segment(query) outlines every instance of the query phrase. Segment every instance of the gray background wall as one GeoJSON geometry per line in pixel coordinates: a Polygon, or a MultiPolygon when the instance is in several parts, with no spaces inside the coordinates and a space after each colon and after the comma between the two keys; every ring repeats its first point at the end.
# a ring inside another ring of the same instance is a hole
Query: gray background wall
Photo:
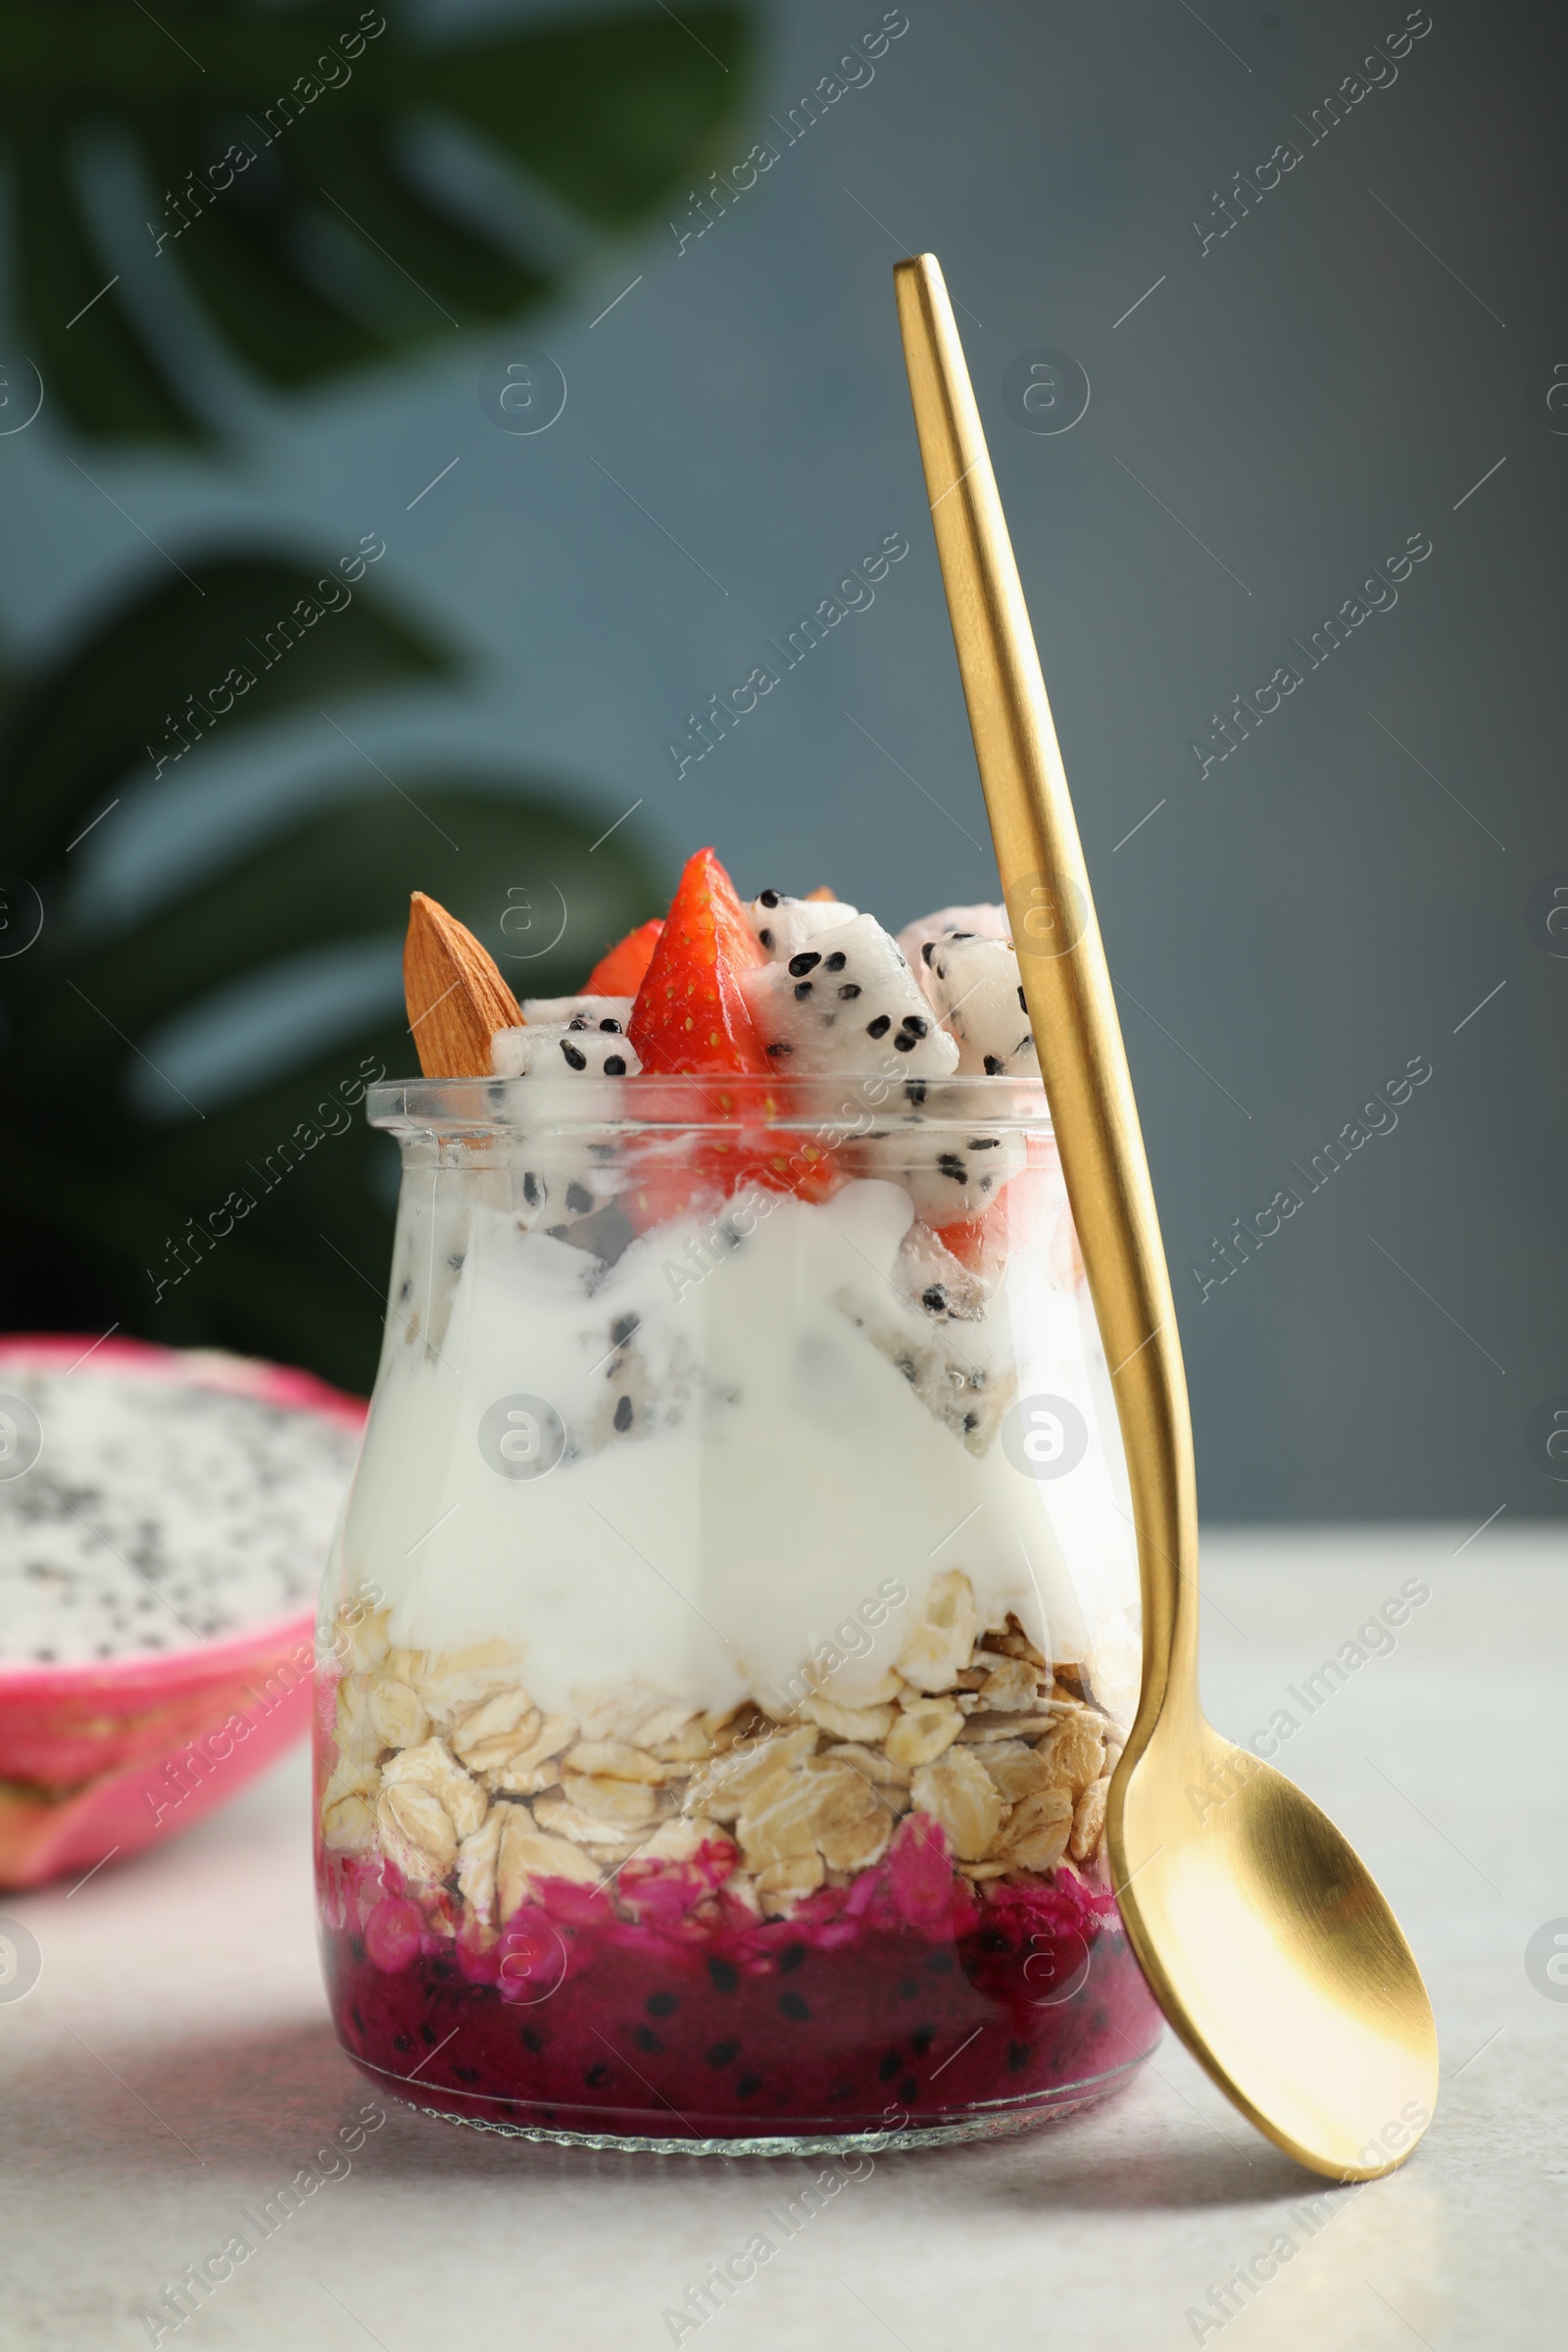
{"type": "MultiPolygon", "coordinates": [[[[298,405],[267,404],[226,376],[187,320],[169,324],[215,412],[245,418],[243,451],[203,467],[98,454],[94,486],[65,466],[48,422],[0,445],[11,542],[0,606],[13,644],[33,644],[153,558],[127,517],[176,556],[243,526],[332,551],[384,534],[383,582],[489,655],[460,712],[417,695],[378,708],[359,741],[390,772],[435,742],[506,750],[658,847],[667,861],[712,839],[745,889],[824,881],[896,925],[934,903],[994,895],[994,873],[925,512],[896,329],[889,270],[903,250],[937,251],[955,295],[1032,608],[1113,965],[1179,1298],[1210,1517],[1560,1514],[1568,1494],[1527,1449],[1530,1414],[1567,1389],[1562,1055],[1568,970],[1530,901],[1568,861],[1560,774],[1562,520],[1568,485],[1568,333],[1560,308],[1564,27],[1558,13],[1434,0],[1430,30],[1315,142],[1311,114],[1406,17],[1404,7],[1120,0],[1095,7],[907,0],[908,31],[793,146],[774,125],[883,11],[793,0],[761,12],[762,73],[733,161],[759,136],[782,150],[767,175],[683,251],[670,228],[586,259],[573,301],[484,351],[456,337],[407,372],[298,405]],[[664,743],[892,530],[912,552],[718,751],[678,779],[664,743]],[[534,438],[501,432],[480,410],[480,364],[545,346],[570,388],[560,422],[534,438]],[[1002,398],[1007,364],[1041,345],[1073,354],[1092,386],[1087,413],[1056,436],[1022,429],[1002,398]],[[1432,1076],[1317,1194],[1291,1175],[1414,1056],[1432,1076]],[[1294,650],[1414,532],[1433,553],[1316,670],[1294,650]],[[1303,683],[1235,755],[1201,772],[1189,743],[1287,661],[1303,683]],[[1206,1299],[1185,1268],[1288,1184],[1303,1206],[1206,1299]],[[1289,139],[1301,161],[1222,238],[1218,196],[1289,139]]],[[[105,914],[160,890],[236,826],[257,834],[339,762],[326,729],[292,721],[244,758],[201,753],[160,787],[133,777],[83,884],[105,914]]],[[[393,942],[318,990],[281,970],[262,1003],[220,1005],[158,1047],[172,1074],[243,1040],[329,1034],[337,1002],[396,993],[393,942]]]]}

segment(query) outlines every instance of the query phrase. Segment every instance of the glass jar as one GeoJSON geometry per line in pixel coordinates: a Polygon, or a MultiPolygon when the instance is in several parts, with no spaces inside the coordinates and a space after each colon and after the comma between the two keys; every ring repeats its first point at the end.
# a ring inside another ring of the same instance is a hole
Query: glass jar
{"type": "Polygon", "coordinates": [[[399,1138],[404,1166],[383,1353],[362,1455],[327,1578],[319,1633],[317,1814],[320,1917],[330,1999],[343,2046],[382,2088],[448,2119],[602,2146],[778,2152],[934,2142],[1013,2130],[1105,2093],[1150,2053],[1160,2023],[1122,1932],[1102,1851],[1105,1788],[1136,1704],[1141,1643],[1136,1561],[1119,1432],[1042,1090],[1007,1078],[763,1082],[647,1077],[377,1084],[368,1115],[399,1138]]]}

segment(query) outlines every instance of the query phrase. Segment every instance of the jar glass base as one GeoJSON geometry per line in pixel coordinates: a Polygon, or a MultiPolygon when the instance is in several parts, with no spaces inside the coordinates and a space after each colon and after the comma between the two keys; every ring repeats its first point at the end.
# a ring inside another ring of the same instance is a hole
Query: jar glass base
{"type": "Polygon", "coordinates": [[[1139,2073],[1149,2053],[1145,2053],[1103,2073],[1051,2091],[954,2112],[951,2118],[893,2128],[882,2126],[855,2131],[804,2129],[800,2118],[778,2132],[736,2136],[721,2128],[703,2137],[701,2118],[686,2118],[694,2130],[683,2135],[569,2129],[523,2120],[526,2103],[519,2103],[519,2120],[508,2121],[430,2104],[413,2094],[414,2086],[394,2087],[394,2080],[361,2060],[354,2061],[367,2078],[410,2109],[435,2120],[493,2134],[544,2144],[628,2154],[735,2157],[801,2157],[864,2151],[878,2153],[948,2146],[1011,2137],[1085,2111],[1125,2088],[1139,2073]]]}

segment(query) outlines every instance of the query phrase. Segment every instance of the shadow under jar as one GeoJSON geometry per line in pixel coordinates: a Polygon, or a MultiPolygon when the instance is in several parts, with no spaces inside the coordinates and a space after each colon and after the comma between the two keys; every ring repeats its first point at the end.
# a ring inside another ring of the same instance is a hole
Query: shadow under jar
{"type": "Polygon", "coordinates": [[[326,1980],[342,2044],[381,2087],[446,2119],[598,2146],[776,2153],[964,2139],[1018,2129],[1104,2094],[1150,2054],[1160,2021],[1123,1935],[1102,1852],[1105,1788],[1137,1701],[1138,1580],[1119,1433],[1042,1090],[1010,1079],[775,1081],[646,1077],[378,1084],[368,1115],[399,1138],[404,1166],[384,1348],[365,1444],[322,1597],[317,1718],[317,1861],[326,1980]]]}

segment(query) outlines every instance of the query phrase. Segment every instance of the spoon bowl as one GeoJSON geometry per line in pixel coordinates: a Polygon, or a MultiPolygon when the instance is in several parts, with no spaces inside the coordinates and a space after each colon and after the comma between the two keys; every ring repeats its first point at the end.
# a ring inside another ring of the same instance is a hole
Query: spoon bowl
{"type": "Polygon", "coordinates": [[[1018,574],[950,302],[934,256],[899,263],[895,280],[915,422],[954,638],[1023,989],[1120,1422],[1133,1503],[1143,1602],[1143,1670],[1139,1713],[1107,1795],[1106,1837],[1115,1892],[1132,1945],[1165,2016],[1221,2088],[1263,2132],[1305,2165],[1336,2180],[1364,2180],[1393,2169],[1421,2135],[1436,2100],[1437,2047],[1431,2008],[1414,1960],[1386,1902],[1347,1839],[1285,1776],[1226,1742],[1204,1722],[1198,1699],[1198,1520],[1190,1413],[1170,1285],[1115,1005],[1069,793],[1018,574]]]}
{"type": "Polygon", "coordinates": [[[1286,1776],[1222,1739],[1197,1712],[1165,1709],[1141,1750],[1135,1736],[1112,1786],[1106,1828],[1119,1905],[1132,1944],[1163,2013],[1219,2085],[1265,2134],[1298,2161],[1340,2180],[1366,2180],[1393,2169],[1421,2135],[1436,2101],[1438,2050],[1431,2010],[1415,1961],[1387,1902],[1354,1850],[1334,1824],[1286,1776]]]}

